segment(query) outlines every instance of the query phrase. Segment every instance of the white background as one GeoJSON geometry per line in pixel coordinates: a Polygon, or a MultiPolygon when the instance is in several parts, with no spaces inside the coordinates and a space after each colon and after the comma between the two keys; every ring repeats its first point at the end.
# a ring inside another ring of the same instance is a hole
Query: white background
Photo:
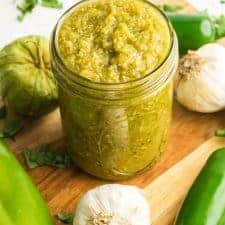
{"type": "Polygon", "coordinates": [[[27,15],[22,22],[17,21],[17,16],[19,13],[15,6],[14,0],[0,0],[0,49],[6,44],[21,36],[29,34],[39,34],[49,36],[51,33],[58,19],[63,12],[68,8],[77,2],[77,0],[62,0],[64,6],[62,10],[58,10],[39,6],[34,9],[32,13],[27,15]]]}
{"type": "MultiPolygon", "coordinates": [[[[36,7],[31,14],[28,14],[22,22],[18,22],[16,18],[18,14],[18,11],[15,6],[14,0],[0,0],[0,49],[6,44],[21,36],[29,34],[39,34],[49,36],[53,29],[53,28],[61,14],[68,8],[77,2],[79,0],[62,0],[64,7],[62,10],[59,10],[41,7],[36,7]]],[[[222,7],[219,3],[219,0],[187,0],[191,3],[196,7],[201,10],[208,8],[211,14],[219,14],[225,11],[225,3],[222,7]]]]}

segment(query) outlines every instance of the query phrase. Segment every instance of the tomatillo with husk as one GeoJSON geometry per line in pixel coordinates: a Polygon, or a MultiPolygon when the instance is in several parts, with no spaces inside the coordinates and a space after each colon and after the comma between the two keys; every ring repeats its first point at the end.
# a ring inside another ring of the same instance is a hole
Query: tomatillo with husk
{"type": "Polygon", "coordinates": [[[18,114],[25,116],[30,116],[35,117],[40,116],[52,110],[57,106],[58,94],[57,85],[51,70],[50,61],[49,43],[48,39],[42,36],[33,35],[31,36],[26,36],[18,39],[6,46],[0,51],[0,94],[8,107],[18,114]]]}

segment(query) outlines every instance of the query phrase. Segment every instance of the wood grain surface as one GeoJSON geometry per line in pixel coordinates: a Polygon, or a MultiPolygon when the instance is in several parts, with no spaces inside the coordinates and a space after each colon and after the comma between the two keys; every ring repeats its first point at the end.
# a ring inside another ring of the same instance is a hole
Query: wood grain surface
{"type": "Polygon", "coordinates": [[[194,180],[199,173],[201,169],[204,165],[210,154],[216,150],[225,146],[225,138],[218,138],[214,137],[207,141],[195,150],[193,151],[186,157],[173,166],[168,170],[145,187],[144,192],[149,202],[151,210],[152,216],[153,225],[168,225],[172,224],[187,193],[194,180]]]}
{"type": "MultiPolygon", "coordinates": [[[[217,128],[225,127],[225,111],[212,114],[201,114],[188,111],[181,106],[175,101],[173,109],[173,119],[169,141],[165,152],[160,162],[152,169],[137,177],[120,183],[136,185],[144,189],[148,199],[150,200],[154,225],[167,225],[171,224],[178,209],[179,205],[193,180],[196,176],[211,151],[215,150],[218,147],[225,146],[225,140],[217,138],[210,139],[217,128]],[[193,150],[209,139],[209,141],[195,151],[193,150]]],[[[73,212],[76,204],[82,194],[94,186],[105,183],[106,182],[94,178],[84,173],[75,167],[71,169],[57,169],[48,167],[44,167],[31,170],[27,169],[21,152],[26,147],[34,147],[44,143],[51,143],[55,150],[65,150],[63,143],[63,137],[59,112],[57,110],[38,120],[24,120],[25,128],[16,137],[14,141],[8,140],[9,144],[37,185],[47,203],[53,215],[60,212],[65,213],[73,212]]],[[[185,11],[192,12],[193,10],[183,1],[174,0],[166,2],[185,5],[185,11]]],[[[57,221],[56,224],[61,224],[57,221]]]]}
{"type": "MultiPolygon", "coordinates": [[[[194,149],[214,135],[214,131],[219,127],[225,127],[225,112],[210,114],[199,114],[188,111],[175,102],[173,118],[169,142],[165,152],[161,160],[155,167],[141,175],[129,180],[120,183],[136,185],[142,188],[146,188],[148,198],[152,204],[151,206],[153,217],[154,225],[169,225],[178,209],[179,204],[198,171],[209,152],[219,147],[225,146],[225,140],[219,138],[215,144],[211,145],[211,140],[204,149],[205,155],[201,153],[197,154],[198,160],[189,155],[194,149]],[[175,163],[183,163],[182,158],[186,163],[186,157],[191,157],[186,164],[179,166],[175,163]],[[172,167],[172,172],[166,171],[172,167]],[[172,166],[175,165],[175,170],[172,166]]],[[[7,141],[31,176],[47,202],[52,214],[73,212],[78,199],[89,189],[98,185],[106,183],[106,182],[94,178],[84,173],[77,168],[67,169],[58,169],[47,167],[43,167],[31,170],[27,169],[21,152],[26,147],[34,147],[42,143],[51,143],[55,150],[64,150],[60,118],[58,110],[38,120],[32,121],[26,121],[24,130],[16,136],[15,141],[9,140],[7,141]]],[[[61,224],[57,221],[56,224],[61,224]]]]}

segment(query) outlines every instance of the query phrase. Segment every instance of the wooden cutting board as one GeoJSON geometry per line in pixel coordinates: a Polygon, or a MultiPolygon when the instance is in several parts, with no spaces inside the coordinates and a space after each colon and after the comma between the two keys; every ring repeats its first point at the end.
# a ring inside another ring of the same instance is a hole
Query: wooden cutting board
{"type": "Polygon", "coordinates": [[[225,138],[218,138],[214,137],[209,140],[193,151],[187,156],[149,184],[144,189],[145,194],[149,202],[152,214],[153,225],[169,225],[173,224],[173,222],[186,195],[190,187],[204,165],[211,153],[220,148],[225,147],[225,138]]]}
{"type": "MultiPolygon", "coordinates": [[[[151,207],[153,222],[154,225],[169,225],[171,224],[188,189],[210,153],[216,149],[225,145],[225,138],[212,138],[216,129],[221,127],[225,127],[225,112],[206,115],[187,111],[175,101],[173,112],[173,120],[171,128],[170,137],[166,150],[161,160],[155,167],[143,174],[130,180],[120,183],[136,185],[143,188],[151,207]],[[200,144],[202,146],[197,148],[200,144]]],[[[46,167],[28,170],[24,162],[24,159],[21,153],[25,147],[34,147],[44,143],[51,143],[56,150],[65,150],[63,146],[63,138],[59,113],[57,110],[38,120],[24,121],[26,127],[16,137],[14,141],[8,140],[9,144],[14,151],[37,185],[48,205],[53,215],[60,212],[65,213],[73,212],[76,204],[81,195],[91,188],[106,182],[94,178],[84,173],[77,168],[67,169],[58,169],[46,167]]],[[[185,5],[185,11],[192,11],[191,7],[187,6],[186,1],[170,0],[165,2],[185,5]]],[[[57,221],[56,224],[62,224],[57,221]]]]}
{"type": "MultiPolygon", "coordinates": [[[[171,129],[170,138],[167,148],[160,162],[154,168],[139,176],[120,183],[136,185],[144,189],[146,196],[149,201],[152,213],[153,225],[171,225],[174,218],[185,195],[194,179],[210,153],[218,148],[225,146],[225,138],[209,138],[214,135],[214,131],[220,127],[225,127],[225,112],[216,113],[207,115],[190,112],[185,109],[175,102],[174,107],[173,121],[171,129]],[[195,148],[204,142],[203,146],[195,148]]],[[[65,169],[59,169],[44,167],[31,170],[27,169],[21,152],[26,147],[34,147],[42,143],[51,143],[54,149],[59,150],[64,150],[62,138],[62,133],[59,113],[58,110],[36,121],[26,121],[24,130],[16,136],[16,141],[8,140],[9,144],[14,151],[37,185],[48,205],[53,216],[59,212],[66,213],[73,212],[76,204],[81,195],[91,188],[107,182],[96,179],[84,173],[77,168],[65,169]]],[[[62,223],[56,222],[57,225],[62,223]]]]}

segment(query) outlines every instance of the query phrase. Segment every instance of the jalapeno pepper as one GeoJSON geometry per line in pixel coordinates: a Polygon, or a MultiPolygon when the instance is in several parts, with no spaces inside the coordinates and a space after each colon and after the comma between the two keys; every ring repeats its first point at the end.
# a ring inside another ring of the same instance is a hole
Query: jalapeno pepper
{"type": "Polygon", "coordinates": [[[178,38],[179,44],[179,49],[181,53],[184,53],[188,51],[186,50],[192,50],[197,49],[203,45],[212,42],[214,42],[216,38],[216,32],[214,23],[212,19],[207,15],[203,14],[198,15],[182,14],[168,14],[168,16],[174,29],[176,32],[178,38]]]}
{"type": "Polygon", "coordinates": [[[53,223],[49,211],[40,194],[28,175],[27,174],[8,147],[1,138],[0,141],[0,224],[3,225],[53,225],[53,223]]]}
{"type": "Polygon", "coordinates": [[[200,173],[190,190],[184,202],[176,222],[175,225],[225,225],[225,147],[213,153],[200,173]]]}

